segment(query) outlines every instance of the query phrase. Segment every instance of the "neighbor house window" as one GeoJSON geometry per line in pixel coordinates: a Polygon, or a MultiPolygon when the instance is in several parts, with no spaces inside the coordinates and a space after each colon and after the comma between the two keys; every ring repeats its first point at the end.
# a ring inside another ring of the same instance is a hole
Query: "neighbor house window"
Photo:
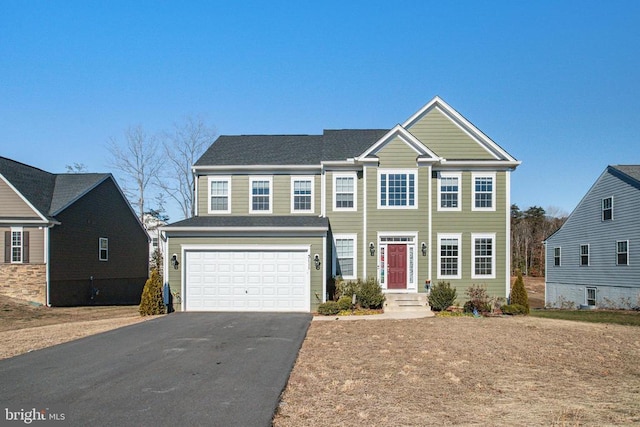
{"type": "Polygon", "coordinates": [[[438,210],[460,211],[461,209],[460,199],[461,185],[461,173],[443,173],[445,172],[439,174],[438,183],[438,210]]]}
{"type": "Polygon", "coordinates": [[[256,177],[250,179],[250,213],[272,213],[272,199],[271,195],[272,179],[271,177],[256,177]]]}
{"type": "Polygon", "coordinates": [[[296,212],[307,213],[313,212],[314,208],[313,201],[313,177],[296,177],[291,179],[291,189],[292,193],[291,197],[292,203],[291,208],[291,212],[296,213],[296,212]]]}
{"type": "Polygon", "coordinates": [[[596,304],[596,288],[591,287],[587,287],[589,288],[586,288],[586,304],[591,306],[595,306],[596,304]]]}
{"type": "Polygon", "coordinates": [[[608,220],[612,220],[613,216],[613,197],[610,197],[602,199],[602,220],[604,221],[608,220]]]}
{"type": "Polygon", "coordinates": [[[11,263],[23,263],[23,233],[21,229],[17,230],[11,230],[11,263]]]}
{"type": "Polygon", "coordinates": [[[629,249],[629,244],[628,240],[624,240],[626,241],[617,241],[617,260],[616,264],[619,265],[628,265],[629,263],[628,255],[629,249]]]}
{"type": "Polygon", "coordinates": [[[99,238],[99,260],[102,261],[107,261],[108,259],[108,238],[99,238]]]}
{"type": "Polygon", "coordinates": [[[461,234],[438,234],[438,262],[439,266],[438,271],[438,278],[455,278],[459,279],[461,277],[460,264],[460,256],[461,234]]]}
{"type": "Polygon", "coordinates": [[[379,171],[379,190],[378,207],[385,208],[412,207],[416,207],[416,172],[388,171],[379,171]]]}
{"type": "Polygon", "coordinates": [[[482,211],[480,210],[495,211],[495,174],[472,174],[472,181],[473,185],[472,194],[472,210],[482,211]]]}
{"type": "Polygon", "coordinates": [[[473,263],[472,278],[495,278],[495,234],[472,234],[472,261],[473,263]]]}
{"type": "Polygon", "coordinates": [[[209,213],[231,213],[231,177],[211,177],[209,180],[209,213]]]}
{"type": "Polygon", "coordinates": [[[356,235],[334,235],[335,247],[335,261],[336,259],[335,268],[335,275],[343,278],[352,279],[356,278],[356,235]]]}
{"type": "Polygon", "coordinates": [[[554,266],[560,266],[561,264],[561,249],[560,247],[556,247],[555,249],[554,247],[554,266]]]}
{"type": "Polygon", "coordinates": [[[585,245],[580,245],[580,265],[583,266],[589,266],[590,262],[589,255],[589,250],[590,248],[588,244],[583,244],[585,245]]]}
{"type": "Polygon", "coordinates": [[[356,189],[356,173],[350,174],[335,174],[333,182],[334,188],[334,210],[344,210],[353,211],[357,209],[356,198],[357,194],[356,189]]]}

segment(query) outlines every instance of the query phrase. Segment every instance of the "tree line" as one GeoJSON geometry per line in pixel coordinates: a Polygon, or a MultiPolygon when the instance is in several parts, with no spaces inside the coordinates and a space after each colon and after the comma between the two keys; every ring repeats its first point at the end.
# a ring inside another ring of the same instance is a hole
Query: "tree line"
{"type": "Polygon", "coordinates": [[[524,275],[540,277],[545,276],[545,249],[543,241],[561,227],[568,215],[554,208],[549,208],[550,213],[538,206],[533,206],[523,211],[515,204],[511,204],[511,271],[514,276],[519,269],[524,275]]]}

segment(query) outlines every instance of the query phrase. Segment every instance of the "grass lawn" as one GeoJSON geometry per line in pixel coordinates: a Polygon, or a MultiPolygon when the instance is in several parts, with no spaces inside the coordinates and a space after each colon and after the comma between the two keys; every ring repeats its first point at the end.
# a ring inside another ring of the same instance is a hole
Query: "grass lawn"
{"type": "Polygon", "coordinates": [[[548,309],[544,310],[532,310],[530,314],[533,317],[552,319],[599,323],[605,323],[623,325],[640,326],[640,311],[616,310],[553,310],[548,309]]]}

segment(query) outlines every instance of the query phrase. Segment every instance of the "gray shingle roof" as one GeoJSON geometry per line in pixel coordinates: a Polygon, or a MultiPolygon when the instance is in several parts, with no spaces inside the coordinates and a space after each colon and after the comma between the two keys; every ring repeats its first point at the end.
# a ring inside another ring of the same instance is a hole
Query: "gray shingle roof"
{"type": "Polygon", "coordinates": [[[194,166],[224,166],[247,165],[320,165],[321,161],[334,160],[344,160],[355,157],[363,152],[389,131],[387,130],[367,129],[365,130],[325,130],[323,135],[254,135],[220,136],[196,162],[194,166]]]}
{"type": "Polygon", "coordinates": [[[328,220],[326,217],[295,215],[297,216],[264,216],[254,215],[252,216],[202,216],[189,218],[169,225],[168,227],[240,227],[253,228],[257,227],[264,228],[280,228],[287,227],[304,228],[308,227],[328,229],[328,220]]]}
{"type": "Polygon", "coordinates": [[[640,182],[640,165],[614,165],[610,167],[612,167],[632,178],[639,182],[640,182]]]}
{"type": "Polygon", "coordinates": [[[67,206],[96,185],[112,175],[108,174],[53,174],[42,170],[4,157],[0,157],[0,173],[44,216],[51,218],[61,209],[67,206]]]}

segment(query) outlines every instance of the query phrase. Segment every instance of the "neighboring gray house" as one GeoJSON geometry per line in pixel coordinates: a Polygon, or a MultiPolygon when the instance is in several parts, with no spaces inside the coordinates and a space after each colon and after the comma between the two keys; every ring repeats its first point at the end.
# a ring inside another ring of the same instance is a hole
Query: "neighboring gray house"
{"type": "Polygon", "coordinates": [[[546,239],[546,305],[552,307],[588,305],[612,308],[629,308],[640,304],[640,165],[614,165],[606,168],[560,229],[546,239]]]}
{"type": "Polygon", "coordinates": [[[77,174],[54,174],[0,156],[0,245],[5,249],[0,261],[0,294],[56,306],[123,304],[139,304],[143,286],[148,276],[149,246],[146,232],[111,174],[99,173],[77,174]]]}

